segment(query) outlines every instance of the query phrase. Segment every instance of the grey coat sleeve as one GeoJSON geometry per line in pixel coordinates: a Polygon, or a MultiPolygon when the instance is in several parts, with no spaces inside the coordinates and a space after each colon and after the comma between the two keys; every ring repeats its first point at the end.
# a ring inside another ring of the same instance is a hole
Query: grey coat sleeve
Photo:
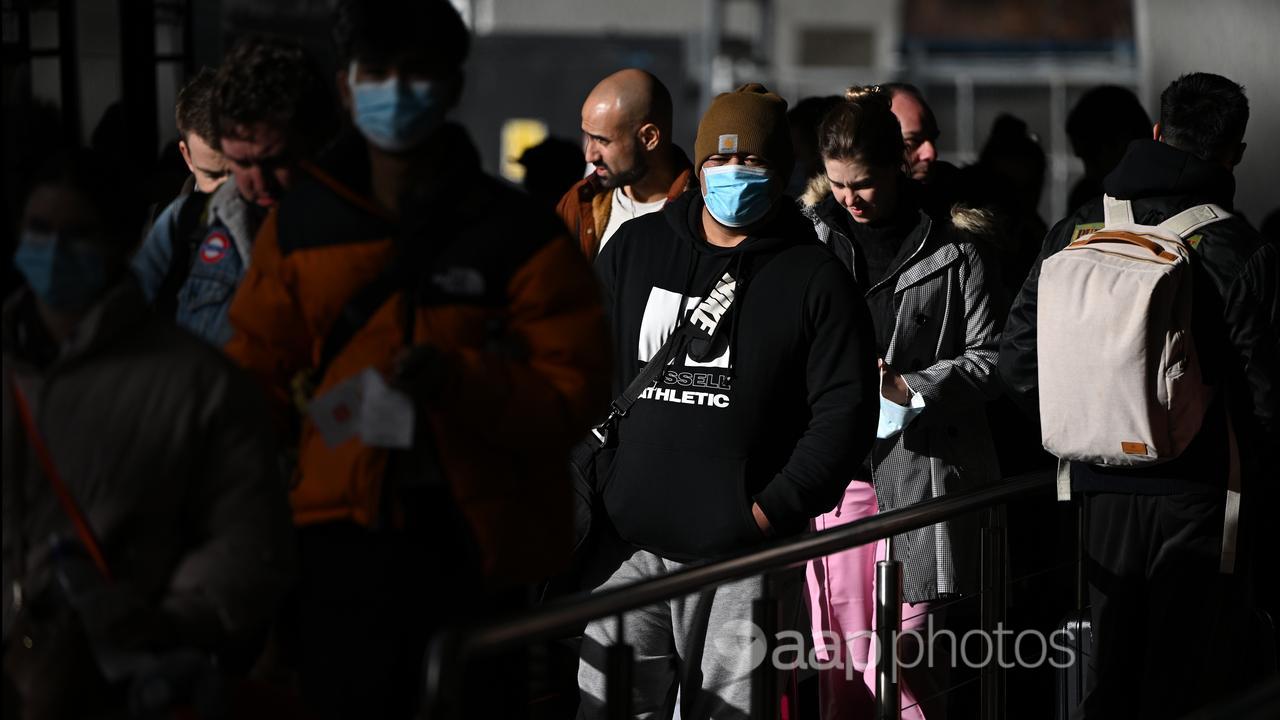
{"type": "Polygon", "coordinates": [[[999,382],[996,374],[999,340],[991,293],[986,280],[983,264],[975,248],[967,243],[960,246],[964,261],[959,269],[964,323],[964,350],[957,357],[941,360],[922,370],[902,374],[908,386],[924,397],[926,405],[918,422],[928,422],[930,416],[979,407],[999,393],[999,382]]]}

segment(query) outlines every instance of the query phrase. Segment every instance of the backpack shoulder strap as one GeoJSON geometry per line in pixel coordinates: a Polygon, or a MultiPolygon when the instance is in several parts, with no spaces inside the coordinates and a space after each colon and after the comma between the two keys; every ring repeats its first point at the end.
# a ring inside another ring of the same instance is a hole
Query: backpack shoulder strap
{"type": "Polygon", "coordinates": [[[430,273],[438,256],[454,243],[464,229],[457,207],[459,200],[457,193],[450,189],[423,199],[423,217],[441,218],[437,223],[438,232],[430,243],[423,243],[412,228],[399,227],[395,236],[396,250],[393,257],[374,278],[349,297],[325,335],[319,361],[307,374],[316,385],[322,381],[333,361],[381,307],[398,293],[404,293],[406,297],[401,318],[403,338],[405,346],[413,344],[412,329],[418,300],[416,290],[422,277],[430,273]]]}
{"type": "Polygon", "coordinates": [[[1197,230],[1217,221],[1231,217],[1231,214],[1214,204],[1204,204],[1189,208],[1161,222],[1158,227],[1172,231],[1184,240],[1197,230]]]}
{"type": "Polygon", "coordinates": [[[156,295],[155,308],[163,317],[172,318],[177,314],[178,295],[189,274],[197,246],[203,239],[203,233],[210,194],[192,193],[184,199],[176,215],[171,236],[171,253],[169,266],[156,295]]]}
{"type": "Polygon", "coordinates": [[[404,276],[396,262],[392,261],[370,282],[355,292],[344,305],[325,336],[319,361],[312,371],[312,376],[317,383],[322,380],[333,360],[343,351],[350,341],[368,322],[376,312],[404,286],[404,276]]]}
{"type": "Polygon", "coordinates": [[[1107,227],[1118,225],[1128,225],[1133,224],[1134,220],[1131,203],[1127,200],[1123,200],[1104,194],[1103,198],[1104,204],[1104,222],[1107,227]]]}

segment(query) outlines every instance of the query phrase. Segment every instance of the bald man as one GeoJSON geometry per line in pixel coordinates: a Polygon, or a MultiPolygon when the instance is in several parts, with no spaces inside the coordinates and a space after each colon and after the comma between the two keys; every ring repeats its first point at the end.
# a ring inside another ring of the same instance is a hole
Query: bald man
{"type": "Polygon", "coordinates": [[[938,156],[936,142],[940,133],[934,114],[917,87],[907,83],[891,83],[883,86],[891,92],[891,109],[899,121],[906,150],[909,171],[913,179],[926,183],[931,180],[938,156]]]}
{"type": "Polygon", "coordinates": [[[628,220],[660,209],[690,187],[692,167],[685,153],[672,143],[672,103],[669,91],[654,75],[638,69],[624,69],[605,78],[591,91],[583,105],[581,120],[585,158],[593,167],[591,174],[573,186],[558,203],[557,212],[573,235],[577,237],[585,255],[592,261],[619,227],[628,220]]]}

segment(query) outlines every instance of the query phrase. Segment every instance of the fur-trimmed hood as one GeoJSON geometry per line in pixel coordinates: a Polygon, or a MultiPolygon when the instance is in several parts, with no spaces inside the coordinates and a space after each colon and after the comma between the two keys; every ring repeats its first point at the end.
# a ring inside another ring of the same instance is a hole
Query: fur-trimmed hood
{"type": "MultiPolygon", "coordinates": [[[[957,230],[976,237],[990,240],[997,236],[997,226],[995,213],[991,209],[971,206],[963,203],[956,203],[951,206],[949,216],[950,224],[957,230]]],[[[798,202],[806,216],[815,219],[817,206],[831,195],[830,182],[824,174],[820,173],[810,179],[798,202]]]]}

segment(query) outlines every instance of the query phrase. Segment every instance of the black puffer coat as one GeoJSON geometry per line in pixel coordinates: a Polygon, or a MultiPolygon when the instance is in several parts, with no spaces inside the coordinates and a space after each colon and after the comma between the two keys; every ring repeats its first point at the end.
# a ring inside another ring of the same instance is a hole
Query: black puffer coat
{"type": "MultiPolygon", "coordinates": [[[[1241,218],[1236,216],[1206,226],[1189,239],[1196,252],[1192,330],[1206,382],[1218,389],[1216,402],[1208,411],[1199,435],[1179,459],[1143,470],[1109,470],[1079,465],[1073,466],[1073,484],[1077,489],[1156,494],[1202,491],[1225,486],[1228,468],[1226,412],[1228,408],[1241,444],[1245,479],[1275,470],[1261,451],[1273,453],[1277,424],[1280,366],[1274,310],[1267,312],[1268,298],[1274,306],[1277,276],[1275,251],[1264,251],[1264,239],[1241,218]]],[[[1131,144],[1123,160],[1103,182],[1107,194],[1132,202],[1135,223],[1153,226],[1189,207],[1210,202],[1230,210],[1236,185],[1230,171],[1161,142],[1141,140],[1131,144]]],[[[1040,254],[1012,307],[1003,333],[999,361],[1000,374],[1015,399],[1032,417],[1038,417],[1037,348],[1036,308],[1040,265],[1044,258],[1062,249],[1077,236],[1101,226],[1104,214],[1100,197],[1081,207],[1050,230],[1040,254]]]]}

